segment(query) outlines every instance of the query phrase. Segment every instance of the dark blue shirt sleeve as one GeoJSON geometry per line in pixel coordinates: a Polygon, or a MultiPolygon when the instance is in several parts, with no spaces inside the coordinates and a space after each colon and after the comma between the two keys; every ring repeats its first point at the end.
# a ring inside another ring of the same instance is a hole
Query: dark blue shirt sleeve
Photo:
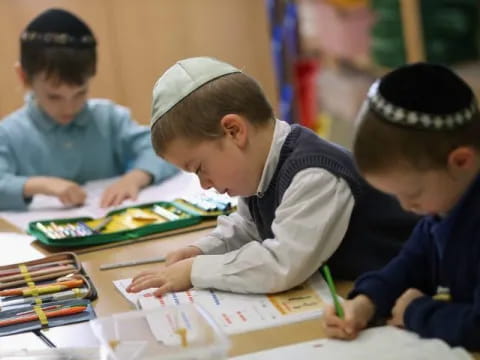
{"type": "MultiPolygon", "coordinates": [[[[353,292],[348,296],[351,298],[359,294],[363,294],[369,297],[374,303],[376,307],[376,318],[390,318],[392,309],[398,297],[409,288],[417,288],[426,295],[412,301],[405,311],[404,318],[405,327],[427,338],[439,338],[454,346],[462,346],[470,350],[480,350],[480,284],[471,284],[476,288],[473,303],[456,302],[451,303],[433,299],[436,289],[433,279],[431,260],[436,247],[430,233],[430,223],[427,217],[419,222],[402,250],[389,264],[379,271],[368,273],[362,276],[357,280],[353,292]]],[[[480,263],[478,265],[476,278],[480,280],[480,263]]]]}
{"type": "MultiPolygon", "coordinates": [[[[410,303],[405,312],[404,316],[404,320],[406,328],[414,331],[423,337],[428,337],[441,338],[453,346],[462,346],[470,350],[480,351],[480,284],[471,284],[476,287],[473,303],[452,303],[435,300],[427,296],[416,299],[410,303]]],[[[477,279],[480,279],[480,265],[479,263],[477,279]]]]}

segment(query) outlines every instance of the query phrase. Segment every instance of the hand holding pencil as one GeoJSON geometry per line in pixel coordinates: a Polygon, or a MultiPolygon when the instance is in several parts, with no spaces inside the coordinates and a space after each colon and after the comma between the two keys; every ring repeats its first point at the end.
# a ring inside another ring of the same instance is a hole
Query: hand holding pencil
{"type": "Polygon", "coordinates": [[[327,337],[336,338],[346,340],[351,340],[357,337],[360,331],[367,327],[375,312],[375,307],[372,301],[364,295],[357,295],[354,299],[344,301],[342,305],[343,313],[343,317],[339,316],[335,307],[330,305],[326,307],[323,319],[327,337]]]}

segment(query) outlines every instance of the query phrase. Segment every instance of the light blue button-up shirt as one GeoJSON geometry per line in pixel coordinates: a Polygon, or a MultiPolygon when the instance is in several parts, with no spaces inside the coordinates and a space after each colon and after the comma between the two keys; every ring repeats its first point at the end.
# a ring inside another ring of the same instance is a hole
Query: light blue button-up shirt
{"type": "Polygon", "coordinates": [[[34,176],[50,176],[64,178],[81,184],[87,181],[122,175],[132,169],[144,170],[152,175],[155,183],[176,173],[176,168],[155,155],[150,142],[150,132],[147,127],[138,125],[131,118],[129,110],[108,100],[98,99],[88,100],[84,107],[69,125],[60,125],[39,108],[33,96],[28,95],[24,106],[8,116],[0,122],[0,210],[25,210],[29,202],[23,195],[23,187],[28,178],[34,176]]]}

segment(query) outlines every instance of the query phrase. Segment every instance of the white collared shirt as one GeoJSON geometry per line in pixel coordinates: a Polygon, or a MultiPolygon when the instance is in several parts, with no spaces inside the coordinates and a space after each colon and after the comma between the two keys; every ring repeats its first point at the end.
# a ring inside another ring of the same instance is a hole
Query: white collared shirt
{"type": "MultiPolygon", "coordinates": [[[[192,268],[191,279],[193,286],[201,288],[214,288],[227,291],[251,293],[271,293],[285,290],[300,284],[313,274],[334,252],[340,244],[347,230],[354,203],[354,198],[346,181],[324,169],[318,168],[307,168],[296,174],[276,210],[272,228],[274,238],[262,239],[250,214],[245,198],[240,198],[237,211],[229,216],[221,216],[213,232],[195,243],[205,254],[195,257],[192,268]]],[[[291,128],[286,122],[276,120],[272,143],[257,191],[259,196],[267,190],[277,167],[280,151],[291,128]]]]}

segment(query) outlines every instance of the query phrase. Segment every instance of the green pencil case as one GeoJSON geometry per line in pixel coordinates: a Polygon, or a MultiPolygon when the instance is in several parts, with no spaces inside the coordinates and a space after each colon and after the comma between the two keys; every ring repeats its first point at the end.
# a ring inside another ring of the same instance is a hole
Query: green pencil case
{"type": "Polygon", "coordinates": [[[229,213],[235,209],[231,204],[217,202],[213,205],[205,200],[195,202],[182,199],[178,199],[171,202],[155,202],[117,209],[108,213],[102,218],[83,217],[77,218],[49,219],[30,222],[28,228],[28,232],[37,238],[40,242],[49,246],[60,247],[70,247],[96,245],[138,238],[148,235],[177,229],[197,224],[206,218],[210,218],[229,213]]]}

